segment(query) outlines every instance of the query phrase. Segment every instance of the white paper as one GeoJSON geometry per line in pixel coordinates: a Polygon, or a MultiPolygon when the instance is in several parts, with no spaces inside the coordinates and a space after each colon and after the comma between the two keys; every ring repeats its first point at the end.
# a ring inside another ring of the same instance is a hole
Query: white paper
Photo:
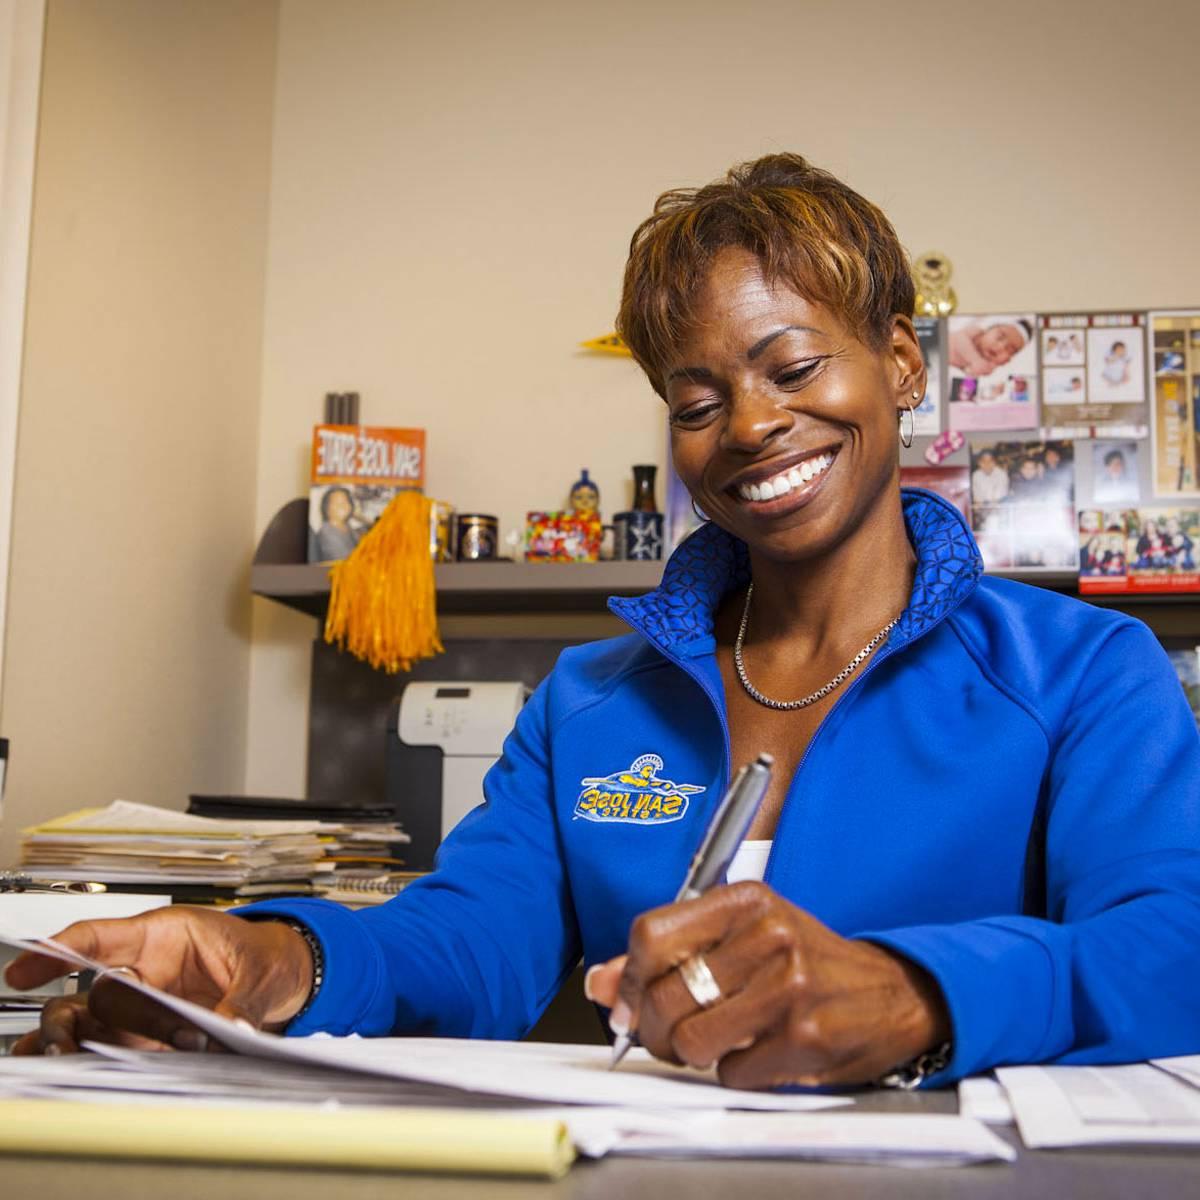
{"type": "MultiPolygon", "coordinates": [[[[230,1050],[255,1058],[312,1065],[438,1085],[473,1092],[560,1104],[610,1105],[655,1108],[738,1108],[765,1111],[803,1111],[829,1107],[839,1101],[822,1095],[738,1091],[718,1085],[713,1074],[664,1064],[640,1049],[631,1052],[616,1071],[609,1070],[611,1053],[607,1047],[428,1038],[288,1038],[257,1031],[122,973],[107,977],[140,992],[188,1020],[230,1050]]],[[[30,941],[12,937],[0,928],[0,942],[54,956],[81,968],[103,971],[107,968],[49,939],[30,941]]]]}
{"type": "Polygon", "coordinates": [[[103,833],[132,834],[173,833],[201,837],[272,839],[297,834],[336,833],[346,827],[338,823],[309,820],[260,820],[208,818],[138,803],[118,800],[101,809],[85,810],[69,819],[62,818],[31,830],[31,834],[103,833]]]}
{"type": "Polygon", "coordinates": [[[1014,1161],[1015,1149],[976,1120],[953,1115],[844,1113],[812,1114],[726,1112],[694,1123],[683,1134],[663,1135],[649,1130],[626,1134],[615,1153],[636,1156],[795,1158],[922,1167],[959,1165],[988,1161],[1014,1161]]]}
{"type": "Polygon", "coordinates": [[[1191,1055],[1151,1060],[1153,1066],[1196,1088],[1200,1088],[1200,1055],[1191,1055]]]}
{"type": "MultiPolygon", "coordinates": [[[[592,1158],[607,1154],[689,1158],[791,1158],[933,1166],[1013,1159],[1013,1149],[974,1120],[947,1116],[733,1112],[716,1110],[540,1105],[469,1095],[441,1087],[231,1056],[154,1052],[88,1044],[97,1054],[48,1059],[0,1059],[0,1096],[83,1099],[94,1103],[169,1102],[173,1099],[202,1104],[279,1107],[353,1105],[445,1107],[510,1116],[549,1117],[565,1122],[579,1151],[592,1158]]],[[[574,1047],[548,1047],[545,1058],[570,1061],[574,1047]]],[[[523,1049],[507,1043],[507,1058],[513,1063],[526,1057],[523,1049]]],[[[824,1097],[831,1106],[846,1102],[824,1097]]]]}
{"type": "MultiPolygon", "coordinates": [[[[246,1058],[170,1053],[152,1054],[109,1046],[95,1059],[0,1061],[0,1093],[34,1095],[196,1097],[210,1103],[406,1103],[495,1108],[506,1113],[552,1113],[566,1121],[581,1152],[595,1156],[607,1153],[656,1156],[814,1158],[927,1166],[1013,1159],[1012,1149],[977,1121],[965,1117],[813,1113],[849,1104],[845,1099],[822,1095],[739,1092],[716,1085],[712,1074],[664,1065],[637,1048],[612,1072],[608,1047],[439,1039],[283,1038],[254,1031],[122,974],[112,979],[156,999],[246,1058]]],[[[3,941],[58,956],[80,966],[101,966],[45,939],[33,944],[3,936],[3,941]]]]}
{"type": "Polygon", "coordinates": [[[961,1080],[958,1086],[959,1115],[995,1125],[1011,1125],[1014,1120],[1013,1111],[1003,1087],[995,1078],[989,1076],[974,1076],[961,1080]]]}
{"type": "Polygon", "coordinates": [[[1148,1063],[1105,1067],[1003,1067],[995,1071],[1012,1105],[1021,1137],[1029,1148],[1134,1144],[1200,1144],[1200,1092],[1148,1063]]]}
{"type": "Polygon", "coordinates": [[[77,921],[128,917],[169,904],[170,898],[164,895],[107,893],[84,894],[33,892],[0,893],[0,928],[23,938],[49,937],[77,921]]]}

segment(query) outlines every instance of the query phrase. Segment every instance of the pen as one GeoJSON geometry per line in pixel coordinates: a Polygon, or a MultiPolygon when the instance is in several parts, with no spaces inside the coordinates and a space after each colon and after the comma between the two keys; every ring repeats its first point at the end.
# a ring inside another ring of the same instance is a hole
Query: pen
{"type": "MultiPolygon", "coordinates": [[[[683,882],[675,898],[676,903],[696,898],[722,881],[756,814],[770,782],[773,756],[761,752],[756,760],[740,769],[711,819],[701,843],[690,863],[683,882]]],[[[616,1035],[610,1069],[617,1066],[634,1043],[634,1033],[616,1035]]]]}

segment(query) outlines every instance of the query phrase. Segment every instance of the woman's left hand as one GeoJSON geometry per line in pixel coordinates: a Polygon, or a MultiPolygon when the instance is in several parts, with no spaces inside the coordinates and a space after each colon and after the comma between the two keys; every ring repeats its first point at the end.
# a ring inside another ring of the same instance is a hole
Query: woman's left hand
{"type": "Polygon", "coordinates": [[[652,910],[634,921],[628,954],[592,969],[587,978],[588,997],[613,1009],[611,1024],[636,1029],[641,1044],[657,1057],[702,1068],[716,1064],[721,1082],[734,1088],[763,1089],[791,1084],[810,1086],[865,1084],[949,1039],[950,1024],[945,1004],[934,978],[913,963],[872,943],[842,938],[762,883],[746,882],[714,889],[700,898],[652,910]],[[675,968],[695,955],[702,955],[720,990],[720,999],[701,1009],[675,968]]]}

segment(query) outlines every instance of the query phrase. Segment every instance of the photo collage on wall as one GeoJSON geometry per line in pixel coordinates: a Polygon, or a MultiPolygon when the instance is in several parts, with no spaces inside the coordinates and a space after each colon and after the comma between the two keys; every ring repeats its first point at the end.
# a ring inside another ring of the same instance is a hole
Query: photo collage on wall
{"type": "Polygon", "coordinates": [[[1050,437],[1092,438],[1102,436],[1141,438],[1147,435],[1146,396],[1145,331],[1142,314],[1046,315],[1040,319],[1042,378],[1044,410],[1042,423],[1050,437]]]}
{"type": "Polygon", "coordinates": [[[939,493],[967,515],[988,570],[1040,573],[1078,572],[1080,592],[1200,591],[1193,546],[1200,539],[1200,311],[1036,314],[1015,312],[919,319],[915,322],[929,377],[926,397],[915,410],[912,424],[928,467],[904,466],[901,483],[939,493]]]}

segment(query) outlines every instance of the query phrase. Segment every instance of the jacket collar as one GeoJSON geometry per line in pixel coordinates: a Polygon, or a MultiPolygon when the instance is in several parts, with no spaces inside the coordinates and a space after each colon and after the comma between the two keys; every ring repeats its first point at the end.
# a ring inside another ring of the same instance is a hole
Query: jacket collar
{"type": "MultiPolygon", "coordinates": [[[[750,581],[749,553],[744,543],[710,522],[682,541],[667,563],[659,588],[638,598],[610,598],[609,609],[667,653],[687,654],[711,650],[715,611],[725,595],[750,581]]],[[[895,649],[917,638],[945,618],[974,591],[984,567],[978,549],[961,513],[945,499],[922,489],[902,489],[902,503],[907,532],[918,559],[910,601],[887,641],[895,649]]]]}

